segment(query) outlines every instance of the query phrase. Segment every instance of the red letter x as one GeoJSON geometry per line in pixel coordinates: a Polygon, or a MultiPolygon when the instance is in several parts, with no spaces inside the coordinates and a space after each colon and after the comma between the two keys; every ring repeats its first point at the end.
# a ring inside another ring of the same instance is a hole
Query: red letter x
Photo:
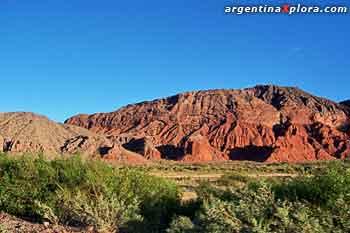
{"type": "Polygon", "coordinates": [[[282,6],[282,12],[287,13],[289,13],[289,6],[290,5],[286,4],[282,6]]]}

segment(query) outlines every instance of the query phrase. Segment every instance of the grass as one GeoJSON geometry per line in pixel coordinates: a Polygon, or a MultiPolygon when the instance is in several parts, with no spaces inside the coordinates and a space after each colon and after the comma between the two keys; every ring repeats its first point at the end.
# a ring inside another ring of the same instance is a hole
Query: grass
{"type": "Polygon", "coordinates": [[[262,164],[247,162],[235,162],[196,164],[182,164],[174,162],[161,162],[151,165],[127,166],[112,165],[99,161],[85,161],[76,156],[71,158],[47,161],[39,157],[25,156],[16,158],[6,155],[0,155],[0,211],[38,222],[48,221],[54,223],[82,227],[93,226],[97,232],[190,232],[206,232],[210,233],[223,232],[235,232],[239,233],[252,232],[350,232],[350,195],[350,177],[349,162],[319,162],[300,164],[262,164]]]}

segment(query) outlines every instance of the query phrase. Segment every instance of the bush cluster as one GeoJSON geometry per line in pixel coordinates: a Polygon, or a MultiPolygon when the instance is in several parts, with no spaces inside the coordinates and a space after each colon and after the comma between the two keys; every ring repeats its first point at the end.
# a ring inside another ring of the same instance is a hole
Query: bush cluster
{"type": "Polygon", "coordinates": [[[30,157],[14,158],[2,154],[0,158],[0,210],[19,217],[30,218],[35,221],[46,221],[73,226],[93,226],[97,232],[121,232],[150,233],[155,232],[180,233],[307,233],[350,232],[350,171],[339,163],[330,163],[322,169],[317,169],[315,173],[289,179],[275,180],[268,179],[262,180],[249,178],[237,173],[225,176],[214,184],[206,183],[196,188],[198,199],[182,203],[180,199],[180,191],[177,185],[170,181],[148,175],[136,168],[116,167],[97,161],[85,161],[77,157],[67,159],[48,161],[41,158],[34,159],[30,157]]]}
{"type": "Polygon", "coordinates": [[[199,232],[214,233],[290,233],[312,233],[317,232],[321,233],[332,232],[350,232],[350,174],[349,170],[345,170],[337,164],[332,164],[321,172],[312,176],[299,178],[286,182],[280,182],[252,181],[242,188],[228,188],[224,190],[206,185],[201,187],[197,190],[200,198],[201,206],[191,218],[184,215],[175,217],[167,230],[168,233],[195,233],[199,232]]]}
{"type": "Polygon", "coordinates": [[[135,169],[126,168],[118,169],[101,162],[83,161],[78,157],[62,160],[47,161],[41,158],[33,159],[26,157],[15,159],[4,155],[0,157],[0,210],[21,217],[30,218],[35,221],[47,221],[69,225],[84,226],[94,226],[98,232],[116,232],[125,229],[133,228],[131,232],[158,232],[166,228],[173,214],[180,204],[178,187],[174,183],[161,178],[149,176],[135,169]]]}

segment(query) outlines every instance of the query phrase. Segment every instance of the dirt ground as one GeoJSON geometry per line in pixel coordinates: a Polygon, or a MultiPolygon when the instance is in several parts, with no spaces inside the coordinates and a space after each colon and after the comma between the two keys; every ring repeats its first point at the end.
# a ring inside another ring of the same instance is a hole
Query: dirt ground
{"type": "Polygon", "coordinates": [[[33,223],[17,218],[14,217],[4,213],[0,213],[0,233],[85,233],[90,232],[92,233],[94,231],[91,229],[77,229],[60,226],[58,226],[47,224],[41,224],[33,223]]]}

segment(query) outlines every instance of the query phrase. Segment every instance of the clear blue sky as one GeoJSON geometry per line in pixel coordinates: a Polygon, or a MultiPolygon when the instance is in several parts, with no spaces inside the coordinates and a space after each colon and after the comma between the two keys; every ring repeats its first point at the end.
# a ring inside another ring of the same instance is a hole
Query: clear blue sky
{"type": "MultiPolygon", "coordinates": [[[[0,111],[31,111],[44,114],[57,121],[62,121],[73,114],[112,111],[126,104],[167,96],[183,91],[216,88],[242,88],[257,84],[272,83],[280,85],[298,86],[307,91],[330,98],[336,101],[349,98],[350,74],[350,27],[350,15],[296,16],[276,15],[258,16],[229,16],[223,14],[224,6],[231,2],[222,0],[179,0],[169,1],[135,0],[129,1],[107,0],[0,0],[0,111]]],[[[280,1],[241,1],[235,1],[235,3],[259,2],[263,3],[280,1]]],[[[340,2],[349,4],[347,0],[341,1],[329,1],[323,0],[322,4],[340,2]]]]}

